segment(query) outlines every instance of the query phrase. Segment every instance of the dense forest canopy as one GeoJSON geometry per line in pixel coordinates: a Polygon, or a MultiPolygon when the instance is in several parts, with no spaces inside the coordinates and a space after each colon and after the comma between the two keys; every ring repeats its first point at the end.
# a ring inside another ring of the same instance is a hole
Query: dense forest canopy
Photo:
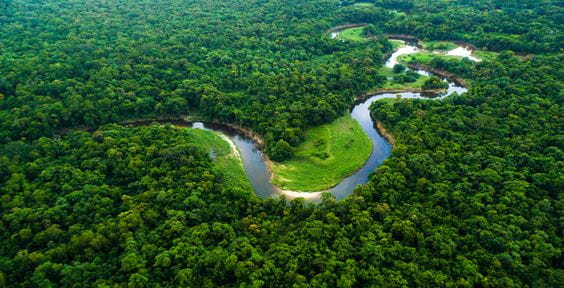
{"type": "Polygon", "coordinates": [[[6,0],[0,4],[0,287],[558,287],[563,282],[562,257],[562,193],[564,187],[563,116],[562,2],[558,1],[454,0],[376,0],[360,6],[351,1],[321,0],[266,0],[244,1],[176,0],[137,1],[115,0],[6,0]],[[345,114],[357,97],[387,80],[376,73],[393,46],[383,35],[387,33],[400,33],[433,40],[457,40],[502,53],[478,64],[467,60],[434,60],[430,65],[462,76],[469,81],[469,92],[438,101],[397,100],[374,103],[372,113],[398,140],[391,157],[351,196],[338,202],[327,194],[319,205],[307,204],[304,200],[260,199],[247,189],[228,182],[209,150],[188,130],[157,126],[131,128],[109,123],[168,115],[196,115],[247,127],[264,136],[270,154],[285,160],[303,140],[305,128],[327,123],[345,114]],[[326,32],[332,27],[353,23],[370,24],[371,41],[354,42],[331,39],[326,32]],[[534,54],[517,58],[516,53],[534,54]]]}
{"type": "Polygon", "coordinates": [[[253,128],[272,143],[281,139],[293,145],[301,142],[302,128],[331,121],[347,110],[355,95],[381,81],[374,72],[389,47],[385,41],[357,50],[321,36],[331,25],[317,18],[329,15],[336,10],[336,2],[279,1],[144,1],[134,5],[126,1],[13,1],[9,6],[0,31],[3,36],[0,90],[5,99],[1,102],[2,132],[1,138],[3,142],[25,138],[30,139],[53,134],[59,128],[80,125],[94,126],[133,116],[144,117],[150,114],[185,114],[195,110],[203,115],[253,128]]]}

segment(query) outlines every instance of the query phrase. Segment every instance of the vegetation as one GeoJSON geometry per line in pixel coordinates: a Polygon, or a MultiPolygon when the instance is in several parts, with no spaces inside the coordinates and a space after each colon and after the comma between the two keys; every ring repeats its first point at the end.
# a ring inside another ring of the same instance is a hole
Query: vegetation
{"type": "Polygon", "coordinates": [[[422,45],[424,49],[432,51],[436,50],[445,51],[451,50],[456,48],[458,46],[457,45],[451,42],[445,41],[425,41],[420,44],[422,45]]]}
{"type": "Polygon", "coordinates": [[[421,64],[429,66],[437,69],[442,70],[448,71],[462,77],[466,78],[471,76],[473,69],[472,69],[477,63],[468,59],[456,56],[450,56],[425,52],[420,52],[415,54],[405,55],[400,56],[398,60],[403,63],[410,64],[421,64]]]}
{"type": "Polygon", "coordinates": [[[473,51],[473,55],[478,58],[485,61],[493,61],[498,55],[499,57],[499,53],[495,52],[479,50],[475,50],[477,51],[473,51]]]}
{"type": "Polygon", "coordinates": [[[405,45],[405,42],[400,40],[399,40],[392,39],[388,41],[390,42],[392,46],[394,51],[405,45]]]}
{"type": "Polygon", "coordinates": [[[374,7],[352,7],[354,1],[320,0],[179,1],[0,0],[0,208],[0,287],[560,287],[564,276],[562,250],[562,199],[564,167],[563,107],[562,4],[554,0],[373,0],[374,7]],[[167,126],[127,128],[111,124],[94,130],[82,129],[149,115],[179,115],[196,113],[252,129],[264,137],[270,154],[295,159],[313,128],[342,118],[357,96],[374,87],[382,87],[393,72],[380,67],[393,45],[381,36],[385,33],[408,33],[422,39],[464,41],[500,54],[480,63],[435,57],[429,64],[465,77],[472,85],[467,93],[437,101],[397,99],[374,102],[371,113],[397,139],[392,155],[372,174],[369,181],[340,202],[326,194],[318,205],[306,204],[303,199],[261,199],[252,194],[246,181],[235,175],[236,167],[216,157],[228,148],[215,135],[167,126]],[[371,41],[338,41],[326,36],[327,29],[349,23],[367,23],[379,34],[371,41]],[[515,52],[536,54],[519,58],[515,52]]]}
{"type": "Polygon", "coordinates": [[[395,64],[392,70],[393,70],[393,73],[397,74],[402,72],[406,70],[406,67],[400,63],[396,64],[395,64]]]}
{"type": "Polygon", "coordinates": [[[365,28],[363,27],[357,27],[353,28],[350,28],[342,30],[339,34],[337,38],[342,40],[349,41],[365,41],[367,40],[365,36],[365,28]]]}
{"type": "Polygon", "coordinates": [[[349,115],[339,118],[332,123],[305,130],[305,141],[296,148],[293,157],[283,162],[273,164],[272,168],[275,176],[273,183],[284,189],[302,191],[321,191],[336,185],[344,178],[350,175],[360,168],[368,159],[372,150],[372,143],[358,122],[349,115]]]}
{"type": "Polygon", "coordinates": [[[440,78],[436,76],[431,76],[430,78],[426,79],[422,86],[423,89],[444,89],[448,88],[448,83],[444,81],[440,78]]]}
{"type": "Polygon", "coordinates": [[[200,129],[193,129],[183,128],[189,131],[183,132],[192,142],[207,150],[210,156],[222,177],[225,185],[229,187],[236,187],[246,191],[252,191],[252,187],[246,174],[240,157],[236,147],[232,147],[229,143],[216,132],[200,129]]]}
{"type": "MultiPolygon", "coordinates": [[[[3,285],[37,287],[70,286],[104,286],[119,283],[134,287],[152,282],[173,282],[180,286],[198,280],[191,278],[188,270],[173,272],[179,276],[167,278],[166,273],[157,272],[171,264],[169,254],[165,253],[174,242],[188,244],[181,238],[197,235],[209,229],[217,233],[233,231],[230,226],[216,222],[244,211],[244,204],[255,198],[246,184],[242,186],[229,180],[238,165],[231,167],[224,160],[212,161],[211,154],[216,159],[223,158],[226,143],[217,136],[207,131],[176,129],[171,126],[128,128],[112,125],[92,133],[74,132],[59,139],[41,138],[31,143],[14,142],[0,149],[2,211],[0,257],[3,285]]],[[[220,235],[214,235],[212,241],[222,241],[220,235]]]]}
{"type": "Polygon", "coordinates": [[[355,7],[374,7],[374,3],[368,2],[357,2],[352,5],[355,7]]]}
{"type": "Polygon", "coordinates": [[[331,24],[318,22],[323,18],[332,19],[338,3],[300,0],[253,1],[242,3],[201,0],[188,2],[176,0],[123,5],[119,0],[77,2],[72,0],[56,1],[6,0],[0,27],[2,42],[0,49],[0,92],[3,96],[0,102],[0,143],[51,136],[60,129],[78,126],[92,127],[133,117],[140,117],[150,114],[189,114],[195,111],[209,118],[238,124],[262,134],[268,145],[269,154],[283,141],[294,147],[304,139],[299,137],[306,128],[330,122],[346,111],[356,95],[383,81],[375,72],[391,46],[384,38],[377,39],[365,47],[321,37],[331,24]],[[318,59],[331,54],[333,61],[320,63],[318,59]]]}
{"type": "Polygon", "coordinates": [[[372,88],[375,89],[408,89],[406,88],[420,89],[428,78],[430,77],[421,75],[411,70],[406,71],[401,73],[394,73],[392,69],[386,67],[382,67],[379,72],[382,77],[386,77],[387,81],[382,85],[377,88],[372,88]]]}
{"type": "Polygon", "coordinates": [[[405,63],[415,63],[430,64],[433,59],[438,58],[445,60],[448,59],[452,59],[457,58],[462,59],[462,57],[454,56],[450,56],[432,53],[432,52],[431,52],[424,51],[416,53],[407,55],[401,55],[398,59],[400,62],[405,63]]]}
{"type": "MultiPolygon", "coordinates": [[[[559,104],[563,83],[558,80],[563,67],[562,55],[536,57],[532,60],[521,61],[509,55],[494,62],[478,63],[471,92],[439,101],[413,101],[375,102],[372,108],[374,117],[383,121],[387,129],[396,136],[398,144],[391,158],[378,169],[371,182],[356,194],[370,203],[385,203],[386,211],[382,219],[388,219],[392,233],[416,252],[416,259],[432,258],[434,263],[443,263],[422,286],[448,286],[439,276],[445,272],[450,275],[457,270],[457,281],[467,286],[554,287],[562,275],[561,264],[549,264],[541,275],[533,276],[538,266],[531,259],[543,261],[561,261],[561,236],[557,235],[562,228],[557,219],[561,206],[559,199],[561,193],[563,160],[561,134],[562,124],[557,121],[563,111],[559,104]],[[518,277],[515,268],[527,272],[518,277]],[[424,245],[430,245],[427,252],[422,252],[424,245]],[[510,250],[520,250],[519,254],[510,254],[510,250]],[[508,83],[514,83],[510,89],[504,89],[508,83]],[[431,225],[433,219],[440,222],[431,225]]],[[[417,275],[407,283],[416,283],[417,275]]]]}
{"type": "Polygon", "coordinates": [[[482,0],[473,1],[465,0],[448,1],[404,0],[375,0],[377,6],[400,10],[409,10],[410,13],[404,16],[399,16],[395,19],[386,23],[385,31],[396,33],[413,34],[421,39],[427,38],[434,40],[448,39],[471,43],[479,47],[485,47],[492,51],[512,50],[517,52],[540,53],[560,51],[563,47],[562,37],[561,4],[557,1],[544,1],[528,0],[522,1],[512,0],[508,1],[482,0]]]}

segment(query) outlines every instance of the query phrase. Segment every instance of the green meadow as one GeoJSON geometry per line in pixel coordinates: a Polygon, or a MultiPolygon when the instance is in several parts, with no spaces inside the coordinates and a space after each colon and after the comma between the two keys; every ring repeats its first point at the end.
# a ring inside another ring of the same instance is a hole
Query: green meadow
{"type": "Polygon", "coordinates": [[[272,168],[275,175],[272,182],[283,189],[301,191],[319,191],[328,189],[338,184],[341,180],[357,171],[370,157],[372,146],[371,141],[358,122],[349,115],[339,118],[332,123],[308,129],[305,133],[305,141],[295,149],[293,158],[280,163],[274,163],[272,168]]]}
{"type": "Polygon", "coordinates": [[[363,7],[361,8],[373,7],[375,6],[374,3],[366,2],[358,2],[351,5],[354,7],[363,7]]]}
{"type": "Polygon", "coordinates": [[[352,28],[346,29],[341,31],[337,37],[339,39],[341,39],[347,41],[363,41],[368,40],[363,36],[363,31],[364,27],[354,27],[356,28],[352,28]]]}

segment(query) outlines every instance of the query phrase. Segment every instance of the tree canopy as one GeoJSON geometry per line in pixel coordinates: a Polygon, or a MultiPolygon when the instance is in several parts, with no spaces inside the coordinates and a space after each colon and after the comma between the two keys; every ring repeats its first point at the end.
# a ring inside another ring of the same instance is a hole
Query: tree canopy
{"type": "Polygon", "coordinates": [[[563,114],[562,4],[558,1],[512,0],[374,0],[372,5],[353,5],[353,1],[321,0],[182,1],[178,0],[133,1],[119,0],[7,0],[0,3],[0,287],[559,287],[562,282],[562,192],[564,187],[563,114]],[[436,101],[400,99],[373,102],[372,116],[397,139],[392,155],[375,170],[366,185],[358,186],[350,196],[338,202],[327,193],[317,206],[300,199],[260,199],[247,189],[228,181],[209,150],[190,130],[170,126],[128,127],[116,124],[124,120],[171,115],[193,115],[240,125],[261,134],[273,159],[284,160],[303,139],[303,129],[332,121],[345,113],[359,96],[387,80],[376,73],[393,47],[383,34],[400,33],[433,40],[458,40],[501,53],[480,63],[463,60],[435,60],[429,65],[462,76],[469,81],[469,92],[436,101]],[[341,41],[328,36],[329,28],[353,23],[369,24],[370,41],[341,41]],[[515,53],[535,53],[525,58],[515,53]]]}

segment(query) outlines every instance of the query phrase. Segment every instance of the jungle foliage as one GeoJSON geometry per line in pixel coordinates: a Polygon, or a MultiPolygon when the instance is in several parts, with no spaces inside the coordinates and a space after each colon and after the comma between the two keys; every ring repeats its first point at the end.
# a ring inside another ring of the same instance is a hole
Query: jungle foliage
{"type": "Polygon", "coordinates": [[[333,0],[257,0],[245,1],[7,0],[0,3],[0,287],[560,287],[564,274],[562,268],[562,194],[564,190],[563,113],[562,5],[559,1],[455,0],[375,0],[371,6],[333,0]],[[386,82],[377,72],[393,45],[377,33],[412,33],[431,40],[463,40],[491,50],[509,50],[536,54],[522,59],[507,51],[480,63],[458,62],[433,63],[445,70],[462,70],[471,85],[468,93],[438,101],[395,100],[375,103],[371,112],[398,140],[392,154],[372,175],[369,182],[339,203],[327,194],[319,205],[307,204],[302,200],[262,199],[228,179],[208,151],[189,131],[167,127],[127,127],[111,124],[87,133],[80,129],[133,118],[196,113],[251,128],[265,137],[272,153],[284,159],[303,141],[305,128],[330,122],[344,114],[359,94],[386,82]],[[372,40],[355,42],[331,39],[325,32],[331,27],[348,23],[371,23],[372,40]]]}

